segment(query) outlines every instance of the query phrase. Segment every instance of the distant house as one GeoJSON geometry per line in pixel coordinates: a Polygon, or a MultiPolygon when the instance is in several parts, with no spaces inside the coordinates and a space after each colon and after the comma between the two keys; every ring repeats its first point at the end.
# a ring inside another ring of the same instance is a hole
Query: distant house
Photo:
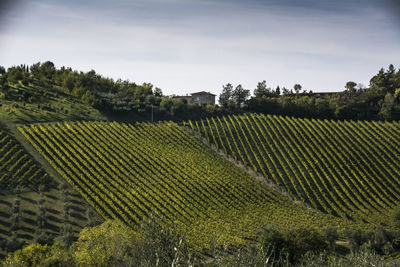
{"type": "Polygon", "coordinates": [[[173,99],[178,99],[183,100],[190,104],[198,104],[200,105],[213,104],[214,106],[215,102],[215,95],[209,92],[202,91],[200,92],[190,94],[192,95],[178,96],[172,96],[173,99]]]}
{"type": "Polygon", "coordinates": [[[209,92],[201,91],[202,92],[193,93],[191,94],[192,100],[191,98],[191,103],[200,104],[200,105],[213,104],[214,106],[215,102],[215,95],[209,92]]]}

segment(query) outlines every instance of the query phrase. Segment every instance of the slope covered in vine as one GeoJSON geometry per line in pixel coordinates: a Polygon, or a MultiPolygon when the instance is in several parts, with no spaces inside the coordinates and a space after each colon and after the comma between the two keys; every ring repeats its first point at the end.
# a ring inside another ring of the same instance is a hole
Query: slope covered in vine
{"type": "Polygon", "coordinates": [[[400,150],[399,146],[400,134],[399,122],[337,121],[332,120],[300,119],[287,117],[255,114],[245,114],[207,119],[197,122],[189,122],[190,128],[201,135],[210,143],[215,145],[217,149],[231,156],[262,175],[267,179],[286,189],[291,195],[319,210],[335,215],[348,218],[364,220],[377,223],[389,224],[388,216],[382,216],[398,204],[400,189],[400,150]]]}
{"type": "Polygon", "coordinates": [[[319,229],[329,227],[343,229],[356,226],[354,222],[322,213],[296,204],[287,198],[272,190],[264,183],[258,181],[239,168],[216,153],[175,123],[166,122],[155,124],[146,123],[130,124],[111,122],[82,122],[68,123],[59,123],[22,126],[18,129],[49,162],[59,174],[73,186],[104,218],[115,218],[135,228],[143,218],[153,214],[170,223],[175,222],[187,231],[193,242],[204,245],[217,237],[219,243],[236,244],[254,236],[261,227],[272,224],[283,230],[304,226],[319,229]]]}

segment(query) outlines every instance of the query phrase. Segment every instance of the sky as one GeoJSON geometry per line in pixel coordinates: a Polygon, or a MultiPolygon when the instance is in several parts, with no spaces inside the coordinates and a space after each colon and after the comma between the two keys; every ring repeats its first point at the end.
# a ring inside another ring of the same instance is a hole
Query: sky
{"type": "Polygon", "coordinates": [[[382,68],[387,68],[391,63],[400,68],[400,9],[397,0],[229,0],[115,0],[111,1],[53,0],[0,0],[0,65],[7,67],[15,65],[51,61],[58,67],[67,66],[80,71],[94,70],[101,75],[115,79],[126,79],[138,83],[149,82],[162,89],[164,94],[180,95],[205,90],[219,95],[224,84],[242,85],[252,91],[260,81],[266,80],[268,86],[274,88],[278,85],[292,88],[295,83],[301,84],[304,89],[316,92],[343,90],[347,81],[353,81],[368,86],[370,78],[382,68]]]}

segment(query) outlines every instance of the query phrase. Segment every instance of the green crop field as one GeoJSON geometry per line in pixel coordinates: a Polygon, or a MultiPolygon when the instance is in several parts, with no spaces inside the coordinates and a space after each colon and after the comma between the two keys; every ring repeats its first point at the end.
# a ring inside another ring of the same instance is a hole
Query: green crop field
{"type": "Polygon", "coordinates": [[[310,119],[297,119],[278,116],[251,114],[206,119],[198,122],[189,122],[190,128],[216,147],[216,149],[232,156],[235,160],[239,161],[285,189],[292,195],[316,209],[345,218],[360,220],[386,225],[390,223],[388,212],[398,204],[400,189],[400,126],[398,122],[337,121],[310,119]]]}
{"type": "Polygon", "coordinates": [[[114,218],[134,227],[151,213],[170,223],[175,222],[186,230],[193,243],[206,247],[216,237],[221,244],[239,244],[248,238],[252,238],[261,227],[273,224],[282,231],[301,226],[320,229],[328,227],[335,227],[342,230],[352,227],[367,227],[362,223],[357,223],[299,205],[271,189],[263,182],[257,180],[216,153],[175,123],[166,122],[155,124],[146,123],[130,124],[111,122],[76,122],[72,123],[56,123],[19,126],[19,130],[57,171],[66,180],[105,218],[114,218]]]}

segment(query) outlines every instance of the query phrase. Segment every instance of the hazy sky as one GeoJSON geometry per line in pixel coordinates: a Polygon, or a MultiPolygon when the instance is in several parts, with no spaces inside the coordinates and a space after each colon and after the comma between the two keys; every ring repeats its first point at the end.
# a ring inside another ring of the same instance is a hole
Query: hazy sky
{"type": "Polygon", "coordinates": [[[138,83],[149,82],[163,89],[164,94],[183,94],[203,90],[219,94],[223,85],[229,82],[235,85],[239,83],[252,91],[259,81],[266,80],[268,86],[274,87],[278,85],[292,88],[295,83],[300,83],[306,90],[321,91],[341,91],[348,80],[368,85],[370,78],[382,67],[387,68],[390,63],[400,68],[400,15],[396,0],[246,0],[115,0],[111,1],[47,0],[19,0],[0,5],[0,65],[7,67],[14,65],[53,61],[57,67],[68,66],[81,71],[93,70],[107,77],[127,79],[138,83]]]}

